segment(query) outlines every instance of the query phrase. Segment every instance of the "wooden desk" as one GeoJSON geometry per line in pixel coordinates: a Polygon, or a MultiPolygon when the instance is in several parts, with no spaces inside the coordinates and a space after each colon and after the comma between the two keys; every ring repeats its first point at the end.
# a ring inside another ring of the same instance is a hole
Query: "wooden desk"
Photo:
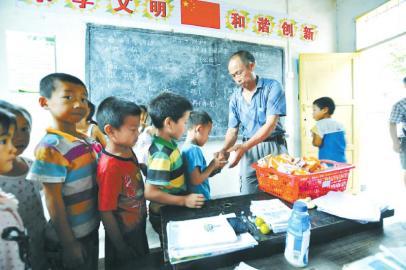
{"type": "MultiPolygon", "coordinates": [[[[191,209],[173,206],[167,206],[161,209],[162,217],[162,227],[166,229],[166,224],[170,221],[185,220],[217,215],[221,213],[225,214],[230,213],[235,213],[238,215],[243,211],[245,215],[250,213],[249,208],[252,200],[265,200],[275,198],[267,193],[260,193],[208,201],[203,209],[191,209]]],[[[285,233],[262,235],[258,230],[255,236],[259,243],[256,247],[218,256],[203,259],[185,263],[174,265],[174,269],[212,269],[221,267],[235,263],[244,260],[250,260],[269,256],[283,251],[285,243],[285,233]]],[[[370,229],[382,228],[382,221],[374,223],[362,224],[330,215],[316,210],[310,210],[309,213],[311,221],[311,244],[324,243],[343,236],[370,229]]],[[[166,230],[164,229],[163,233],[164,245],[164,258],[165,264],[169,262],[167,250],[167,239],[166,230]]],[[[394,210],[384,212],[383,217],[393,216],[394,210]]],[[[287,204],[290,208],[292,205],[287,204]]]]}
{"type": "MultiPolygon", "coordinates": [[[[388,247],[397,247],[406,246],[406,226],[398,223],[385,226],[383,230],[379,229],[375,229],[357,233],[319,245],[311,245],[309,252],[309,265],[303,269],[319,270],[341,270],[343,265],[375,254],[379,251],[379,245],[382,244],[388,247]]],[[[264,258],[247,261],[244,262],[257,269],[265,270],[266,269],[291,270],[298,269],[290,265],[284,258],[283,253],[278,253],[264,258]]],[[[222,270],[232,270],[240,263],[236,263],[228,267],[218,268],[222,270]]]]}
{"type": "MultiPolygon", "coordinates": [[[[166,206],[161,209],[164,246],[163,257],[161,253],[154,253],[143,260],[139,260],[121,269],[171,269],[167,249],[167,245],[166,224],[170,221],[174,221],[191,219],[230,213],[235,213],[238,215],[243,211],[245,215],[250,213],[249,209],[251,200],[263,200],[275,198],[265,193],[231,197],[208,201],[204,207],[200,209],[191,209],[173,206],[166,206]],[[133,268],[137,266],[141,268],[133,268]]],[[[282,252],[284,248],[285,238],[285,233],[263,235],[257,232],[255,236],[259,243],[257,247],[218,256],[207,258],[185,263],[181,263],[173,266],[174,269],[216,269],[222,267],[231,266],[237,264],[241,261],[260,263],[266,264],[268,262],[254,261],[260,258],[268,258],[273,254],[277,254],[282,252]]],[[[326,243],[335,239],[348,235],[353,235],[359,232],[374,230],[370,233],[376,235],[379,239],[383,225],[383,218],[393,216],[395,210],[388,210],[383,213],[380,222],[363,224],[333,216],[325,213],[314,210],[309,211],[311,222],[311,250],[318,244],[326,243]]],[[[278,254],[275,258],[284,263],[283,255],[278,254]]],[[[348,240],[350,244],[358,240],[348,240]]],[[[310,255],[310,259],[312,258],[312,250],[310,255]]],[[[314,255],[319,254],[315,250],[314,255]]],[[[281,268],[272,268],[275,269],[283,269],[281,268]]]]}

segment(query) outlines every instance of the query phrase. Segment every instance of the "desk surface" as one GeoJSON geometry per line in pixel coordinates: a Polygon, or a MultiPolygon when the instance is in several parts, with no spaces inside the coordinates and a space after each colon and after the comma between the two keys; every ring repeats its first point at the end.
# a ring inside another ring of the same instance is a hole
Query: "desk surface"
{"type": "MultiPolygon", "coordinates": [[[[375,229],[357,233],[323,244],[310,246],[309,255],[309,265],[304,269],[319,270],[335,270],[342,269],[343,265],[366,257],[377,253],[381,244],[387,247],[402,247],[406,246],[406,226],[399,223],[384,226],[384,229],[375,229]]],[[[284,258],[283,253],[278,253],[264,258],[247,261],[244,262],[257,269],[265,270],[266,269],[291,270],[299,269],[289,265],[284,258]]],[[[232,270],[240,263],[236,263],[231,266],[220,268],[222,270],[232,270]]]]}
{"type": "MultiPolygon", "coordinates": [[[[193,219],[198,218],[217,215],[221,213],[225,214],[232,213],[239,215],[243,212],[246,215],[250,214],[249,208],[252,200],[264,200],[276,198],[266,193],[257,193],[248,195],[231,197],[208,201],[204,207],[200,209],[194,209],[172,206],[166,206],[161,209],[162,221],[162,228],[166,228],[166,224],[170,221],[193,219]]],[[[175,265],[175,268],[207,269],[208,265],[212,269],[225,266],[243,260],[249,260],[257,258],[266,257],[272,254],[280,253],[283,250],[285,241],[285,233],[262,235],[258,230],[254,236],[259,243],[256,247],[218,256],[175,265]]],[[[311,221],[311,244],[316,244],[331,240],[350,234],[374,228],[382,228],[382,221],[363,225],[353,221],[340,218],[315,210],[310,210],[309,213],[311,221]]],[[[163,229],[164,249],[164,260],[167,264],[169,260],[167,250],[167,240],[166,229],[163,229]]],[[[384,212],[383,217],[393,216],[394,211],[392,210],[384,212]]],[[[292,205],[286,204],[290,207],[292,205]]]]}
{"type": "MultiPolygon", "coordinates": [[[[400,226],[394,228],[390,227],[382,232],[383,221],[363,225],[358,223],[313,210],[309,210],[312,226],[311,238],[310,263],[311,269],[341,269],[342,265],[374,253],[378,251],[379,243],[402,241],[406,242],[406,230],[400,226]],[[326,268],[330,265],[335,265],[335,268],[326,268]],[[403,241],[398,235],[402,233],[403,241]]],[[[285,233],[263,235],[258,232],[259,245],[253,248],[218,256],[175,265],[176,269],[233,269],[240,261],[244,261],[256,268],[263,269],[269,269],[268,264],[281,266],[271,269],[292,269],[284,259],[282,253],[285,240],[285,233]]],[[[243,211],[248,214],[251,200],[261,200],[274,198],[266,193],[255,194],[225,198],[210,201],[201,209],[193,209],[171,206],[162,207],[162,223],[164,229],[169,221],[183,220],[217,215],[221,213],[234,213],[239,214],[243,211]]],[[[168,262],[166,229],[163,233],[164,241],[164,253],[153,253],[142,260],[138,260],[130,263],[120,269],[172,269],[168,262]]],[[[392,216],[395,211],[389,210],[383,213],[382,218],[392,216]]]]}

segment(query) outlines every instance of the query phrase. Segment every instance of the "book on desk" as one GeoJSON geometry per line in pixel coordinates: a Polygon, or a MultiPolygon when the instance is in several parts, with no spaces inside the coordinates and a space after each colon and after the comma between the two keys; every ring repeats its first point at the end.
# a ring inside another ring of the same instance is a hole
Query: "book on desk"
{"type": "Polygon", "coordinates": [[[248,233],[237,235],[227,220],[230,217],[235,217],[235,214],[228,214],[196,219],[180,221],[172,221],[167,223],[168,247],[168,251],[171,265],[192,260],[218,255],[252,247],[258,244],[256,240],[248,233]]]}

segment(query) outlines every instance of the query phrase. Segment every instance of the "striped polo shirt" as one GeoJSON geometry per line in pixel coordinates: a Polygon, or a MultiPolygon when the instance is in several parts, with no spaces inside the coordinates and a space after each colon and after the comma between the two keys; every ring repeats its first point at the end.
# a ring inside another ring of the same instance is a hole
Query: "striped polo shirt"
{"type": "Polygon", "coordinates": [[[62,188],[62,195],[66,210],[69,224],[76,238],[85,237],[99,226],[99,216],[97,208],[97,184],[96,180],[97,156],[101,149],[99,144],[95,141],[89,138],[85,139],[80,139],[69,134],[48,127],[47,133],[36,147],[35,152],[35,159],[26,179],[43,183],[63,183],[62,188]]]}
{"type": "Polygon", "coordinates": [[[175,195],[185,193],[186,189],[184,173],[184,167],[181,154],[175,141],[167,141],[160,137],[154,136],[153,140],[148,152],[148,159],[147,166],[148,166],[146,182],[159,187],[163,191],[175,195]]]}

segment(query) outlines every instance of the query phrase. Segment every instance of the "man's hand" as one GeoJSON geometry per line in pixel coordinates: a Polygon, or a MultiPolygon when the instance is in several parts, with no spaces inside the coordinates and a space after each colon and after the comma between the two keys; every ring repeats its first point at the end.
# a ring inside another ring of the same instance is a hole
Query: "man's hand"
{"type": "Polygon", "coordinates": [[[218,152],[215,152],[213,156],[215,157],[213,158],[217,158],[223,161],[227,161],[229,158],[230,154],[229,152],[225,150],[222,150],[218,152]]]}
{"type": "Polygon", "coordinates": [[[201,208],[204,204],[205,199],[203,195],[201,194],[197,194],[193,193],[185,196],[185,201],[184,205],[189,208],[201,208]]]}
{"type": "Polygon", "coordinates": [[[79,241],[74,241],[67,246],[63,248],[63,265],[68,268],[74,268],[84,264],[85,261],[87,256],[86,251],[83,246],[79,241]]]}
{"type": "Polygon", "coordinates": [[[235,151],[235,157],[233,161],[232,159],[230,166],[229,164],[229,168],[233,168],[234,167],[238,164],[240,160],[243,156],[244,154],[247,150],[244,145],[245,144],[237,144],[227,151],[230,152],[235,151]]]}

